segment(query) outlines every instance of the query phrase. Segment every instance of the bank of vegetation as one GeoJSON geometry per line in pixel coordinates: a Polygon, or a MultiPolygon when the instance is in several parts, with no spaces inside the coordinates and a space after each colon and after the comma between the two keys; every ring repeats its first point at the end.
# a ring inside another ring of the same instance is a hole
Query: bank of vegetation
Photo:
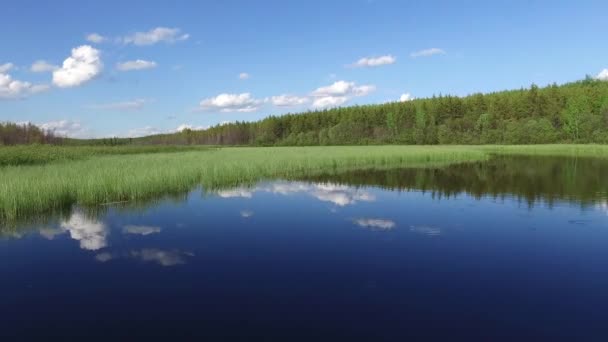
{"type": "Polygon", "coordinates": [[[197,131],[186,129],[179,133],[155,135],[138,138],[114,138],[83,140],[54,137],[53,132],[45,132],[31,125],[23,127],[13,124],[0,125],[0,144],[9,145],[24,143],[50,143],[70,145],[192,145],[304,146],[325,145],[372,145],[401,144],[412,145],[519,144],[588,143],[608,143],[608,82],[589,78],[581,81],[559,85],[554,84],[542,88],[534,85],[529,88],[460,97],[443,95],[403,102],[347,107],[270,117],[254,122],[235,122],[197,131]]]}

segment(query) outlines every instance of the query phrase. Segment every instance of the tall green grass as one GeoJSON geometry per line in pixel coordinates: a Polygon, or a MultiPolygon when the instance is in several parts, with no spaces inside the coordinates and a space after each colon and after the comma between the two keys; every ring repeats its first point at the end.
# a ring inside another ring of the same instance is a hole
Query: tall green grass
{"type": "Polygon", "coordinates": [[[208,189],[231,186],[273,177],[290,178],[313,173],[363,168],[418,167],[486,159],[488,155],[482,151],[466,147],[375,146],[371,147],[308,147],[228,148],[170,153],[98,156],[88,159],[31,166],[11,166],[0,168],[0,221],[10,222],[24,217],[62,210],[74,204],[93,205],[122,201],[133,201],[161,195],[170,192],[186,191],[199,184],[208,189]]]}
{"type": "Polygon", "coordinates": [[[535,145],[531,146],[392,146],[288,147],[195,148],[163,147],[42,147],[0,148],[0,165],[18,165],[0,167],[0,223],[15,221],[25,217],[35,217],[50,212],[64,212],[75,204],[92,206],[107,203],[148,199],[170,193],[185,192],[198,185],[210,189],[233,186],[271,178],[292,178],[364,168],[420,167],[444,165],[460,162],[485,160],[492,154],[570,156],[608,158],[608,145],[535,145]],[[19,158],[47,165],[23,165],[19,158]],[[57,154],[45,158],[41,157],[45,151],[52,151],[57,154]],[[37,156],[32,158],[24,156],[14,157],[19,152],[37,156]]]}
{"type": "Polygon", "coordinates": [[[118,155],[139,154],[180,152],[196,150],[207,150],[211,147],[199,146],[174,146],[152,145],[138,146],[134,145],[122,146],[82,146],[78,147],[68,146],[38,145],[19,145],[17,146],[0,146],[0,166],[33,165],[47,164],[53,162],[61,162],[85,159],[102,155],[118,155]]]}
{"type": "Polygon", "coordinates": [[[608,145],[590,144],[585,145],[577,144],[551,144],[547,145],[490,145],[478,146],[477,148],[490,153],[506,155],[551,156],[579,157],[602,158],[608,158],[608,145]]]}

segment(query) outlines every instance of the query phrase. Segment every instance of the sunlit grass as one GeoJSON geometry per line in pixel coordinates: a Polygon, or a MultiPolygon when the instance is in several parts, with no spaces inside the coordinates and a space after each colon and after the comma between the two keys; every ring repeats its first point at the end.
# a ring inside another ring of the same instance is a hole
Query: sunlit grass
{"type": "Polygon", "coordinates": [[[209,188],[226,187],[273,177],[291,178],[301,175],[361,168],[416,167],[443,165],[459,162],[487,159],[487,153],[474,148],[453,146],[446,147],[438,146],[427,147],[409,146],[372,146],[366,147],[310,147],[226,148],[187,152],[100,156],[80,160],[31,166],[11,166],[0,168],[0,220],[9,221],[28,216],[63,210],[72,204],[93,205],[119,201],[132,201],[161,195],[170,192],[186,191],[197,185],[209,188]]]}
{"type": "Polygon", "coordinates": [[[32,160],[48,163],[44,165],[24,165],[0,167],[0,222],[8,222],[49,212],[63,211],[75,204],[91,206],[113,202],[149,199],[169,193],[186,192],[198,185],[211,189],[255,182],[270,178],[293,178],[321,173],[339,172],[351,169],[367,168],[420,167],[447,165],[452,163],[483,160],[494,154],[569,156],[606,158],[608,154],[608,145],[532,145],[528,146],[366,146],[314,147],[210,148],[150,147],[42,147],[0,148],[0,165],[19,163],[2,160],[7,155],[14,156],[17,151],[36,156],[32,160]],[[58,154],[43,160],[43,152],[51,150],[58,154]]]}

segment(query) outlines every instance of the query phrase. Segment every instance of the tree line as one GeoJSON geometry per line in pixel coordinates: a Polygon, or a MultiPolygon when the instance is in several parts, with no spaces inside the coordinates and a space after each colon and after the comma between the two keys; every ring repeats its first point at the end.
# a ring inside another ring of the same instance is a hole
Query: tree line
{"type": "Polygon", "coordinates": [[[555,84],[541,88],[533,84],[530,88],[484,94],[479,93],[463,97],[441,95],[412,101],[347,107],[278,116],[272,116],[256,122],[238,122],[220,125],[199,131],[185,130],[179,133],[153,136],[137,139],[136,143],[236,145],[336,145],[379,144],[527,144],[550,143],[608,143],[608,82],[588,78],[584,80],[559,86],[555,84]]]}
{"type": "MultiPolygon", "coordinates": [[[[163,134],[131,139],[117,138],[90,140],[63,139],[66,144],[124,145],[131,144],[234,145],[275,146],[399,144],[527,144],[550,143],[608,143],[608,82],[587,77],[583,80],[562,85],[553,84],[542,88],[535,85],[527,88],[483,94],[478,93],[463,97],[443,95],[409,101],[346,107],[269,117],[255,122],[238,122],[214,126],[205,130],[186,130],[171,134],[163,134]]],[[[29,124],[25,130],[13,124],[4,124],[12,130],[7,140],[4,131],[0,129],[0,143],[54,142],[52,133],[45,132],[52,139],[33,138],[31,132],[35,131],[29,124]]]]}
{"type": "Polygon", "coordinates": [[[51,131],[44,130],[30,123],[21,124],[11,123],[4,123],[0,122],[0,145],[36,144],[58,144],[62,142],[62,138],[58,137],[51,131]]]}

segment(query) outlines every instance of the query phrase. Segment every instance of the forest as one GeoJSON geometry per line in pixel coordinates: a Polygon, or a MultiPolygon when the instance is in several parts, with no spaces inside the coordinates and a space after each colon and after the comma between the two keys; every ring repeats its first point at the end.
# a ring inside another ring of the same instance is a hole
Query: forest
{"type": "Polygon", "coordinates": [[[402,102],[344,107],[318,111],[269,117],[255,122],[237,122],[215,126],[205,130],[196,131],[187,129],[178,133],[156,135],[131,139],[112,138],[80,141],[73,139],[56,140],[51,132],[39,132],[34,136],[35,129],[30,125],[20,130],[27,138],[5,138],[5,133],[17,129],[13,123],[1,127],[11,127],[10,131],[0,127],[0,143],[9,144],[35,142],[48,143],[118,145],[135,144],[218,145],[293,146],[400,144],[412,145],[459,144],[530,144],[553,143],[608,143],[608,82],[587,77],[583,80],[562,85],[553,84],[545,87],[532,86],[528,88],[483,94],[478,93],[463,97],[442,95],[402,102]]]}
{"type": "Polygon", "coordinates": [[[63,138],[55,136],[54,132],[44,130],[30,123],[21,124],[11,123],[4,123],[0,122],[0,145],[9,145],[32,144],[58,144],[62,143],[63,138]]]}

